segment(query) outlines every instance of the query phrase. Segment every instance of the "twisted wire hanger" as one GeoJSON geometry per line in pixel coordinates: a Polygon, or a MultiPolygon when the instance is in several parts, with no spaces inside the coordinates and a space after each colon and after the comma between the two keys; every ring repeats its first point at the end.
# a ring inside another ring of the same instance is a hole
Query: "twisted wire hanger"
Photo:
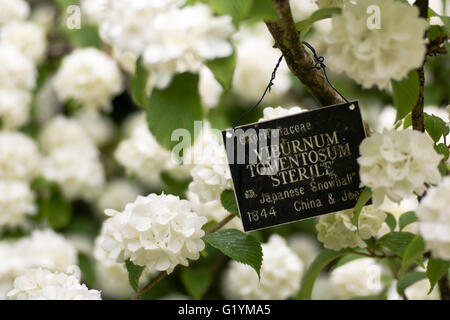
{"type": "MultiPolygon", "coordinates": [[[[281,55],[276,64],[271,76],[270,80],[261,97],[257,103],[245,112],[237,119],[232,128],[235,129],[243,118],[244,118],[255,109],[260,105],[267,93],[271,91],[272,86],[274,85],[274,81],[276,77],[276,73],[283,59],[283,55],[281,55]]],[[[310,70],[314,69],[318,70],[322,69],[324,75],[326,80],[331,87],[344,99],[347,103],[348,101],[331,83],[328,78],[326,71],[326,66],[324,63],[325,58],[322,56],[318,56],[314,48],[306,41],[301,42],[312,52],[315,64],[309,68],[310,70]]]]}

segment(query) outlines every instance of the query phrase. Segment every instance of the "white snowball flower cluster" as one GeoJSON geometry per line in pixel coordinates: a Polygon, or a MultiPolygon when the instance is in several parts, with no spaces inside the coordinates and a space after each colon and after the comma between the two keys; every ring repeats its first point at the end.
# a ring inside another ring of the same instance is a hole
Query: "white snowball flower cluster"
{"type": "Polygon", "coordinates": [[[288,237],[288,244],[289,246],[305,264],[305,267],[309,267],[309,266],[314,260],[320,251],[320,247],[317,241],[311,236],[299,233],[288,237]]]}
{"type": "Polygon", "coordinates": [[[419,205],[417,212],[419,220],[419,229],[421,234],[425,240],[427,248],[432,250],[432,256],[446,260],[450,260],[450,185],[450,177],[446,177],[438,186],[428,189],[426,196],[422,200],[419,205]]]}
{"type": "Polygon", "coordinates": [[[12,180],[29,181],[36,177],[40,169],[40,155],[37,147],[33,140],[24,134],[17,132],[0,132],[0,180],[12,180]]]}
{"type": "Polygon", "coordinates": [[[30,13],[30,8],[28,4],[25,0],[0,0],[0,8],[3,8],[0,12],[0,26],[13,21],[24,20],[27,18],[30,13]]]}
{"type": "MultiPolygon", "coordinates": [[[[223,207],[220,200],[220,195],[224,190],[232,188],[231,172],[227,163],[226,154],[221,138],[212,131],[209,124],[205,124],[201,135],[191,150],[188,150],[185,160],[194,164],[191,173],[193,179],[188,188],[187,197],[191,202],[195,211],[200,215],[207,217],[209,221],[220,221],[229,214],[223,207]]],[[[233,219],[224,228],[234,228],[242,230],[242,224],[240,219],[233,219]]]]}
{"type": "Polygon", "coordinates": [[[381,279],[382,273],[382,267],[376,263],[376,261],[370,258],[361,258],[348,262],[341,266],[335,269],[331,272],[330,281],[331,284],[335,293],[339,299],[349,299],[353,297],[361,297],[375,295],[381,291],[382,287],[381,279]]]}
{"type": "Polygon", "coordinates": [[[366,240],[373,236],[376,236],[386,217],[385,213],[371,206],[365,206],[361,211],[358,223],[359,229],[353,224],[351,220],[353,216],[353,209],[345,210],[335,213],[321,216],[316,226],[318,233],[318,240],[322,242],[327,249],[338,250],[349,247],[366,247],[366,243],[362,240],[366,240]]]}
{"type": "MultiPolygon", "coordinates": [[[[208,221],[212,221],[219,222],[229,215],[229,213],[222,205],[220,199],[216,199],[208,201],[202,200],[201,196],[203,191],[206,189],[196,188],[200,186],[191,183],[187,195],[188,200],[190,201],[195,212],[202,216],[206,217],[208,221]]],[[[234,218],[223,227],[223,229],[237,229],[243,231],[242,221],[238,218],[234,218]]]]}
{"type": "Polygon", "coordinates": [[[59,115],[54,117],[42,127],[39,137],[40,148],[45,152],[48,153],[55,149],[69,145],[83,144],[90,143],[89,137],[81,125],[76,120],[59,115]]]}
{"type": "MultiPolygon", "coordinates": [[[[273,48],[273,41],[265,25],[261,23],[250,27],[244,27],[233,37],[235,42],[237,55],[236,66],[233,78],[233,89],[241,98],[249,102],[257,102],[264,91],[271,76],[274,67],[281,55],[279,51],[273,48]]],[[[276,80],[273,85],[270,92],[265,98],[266,102],[278,101],[282,95],[286,93],[291,87],[290,74],[289,70],[284,60],[283,60],[277,72],[276,80]]]]}
{"type": "Polygon", "coordinates": [[[72,244],[61,235],[51,230],[34,230],[31,236],[12,241],[4,241],[0,242],[0,283],[2,284],[0,290],[0,299],[5,299],[6,292],[13,288],[14,279],[26,271],[27,269],[41,267],[51,270],[60,271],[65,271],[68,267],[77,263],[77,250],[72,244]]]}
{"type": "Polygon", "coordinates": [[[68,199],[75,199],[80,198],[90,201],[95,199],[101,193],[105,179],[99,153],[91,139],[83,130],[78,121],[61,116],[54,118],[44,126],[40,136],[40,143],[43,149],[46,153],[43,163],[42,170],[43,176],[48,180],[57,182],[68,199]]]}
{"type": "MultiPolygon", "coordinates": [[[[101,246],[101,243],[104,237],[100,236],[96,238],[94,250],[95,266],[98,288],[102,290],[102,294],[110,298],[122,298],[132,296],[134,292],[129,283],[128,272],[124,264],[109,259],[108,254],[101,246]]],[[[144,277],[141,277],[141,282],[142,280],[144,277]]]]}
{"type": "Polygon", "coordinates": [[[0,129],[5,130],[12,130],[23,126],[29,120],[29,107],[31,100],[31,90],[35,88],[37,74],[35,63],[39,61],[44,55],[46,48],[46,39],[45,32],[37,25],[31,22],[22,21],[29,15],[29,5],[24,1],[20,0],[1,0],[0,5],[2,11],[0,15],[0,124],[0,129]]]}
{"type": "Polygon", "coordinates": [[[58,13],[58,9],[50,3],[38,3],[33,7],[33,11],[31,15],[30,20],[44,28],[47,32],[48,31],[54,26],[54,22],[58,13]]]}
{"type": "Polygon", "coordinates": [[[14,129],[23,125],[28,121],[29,115],[29,106],[31,99],[31,95],[30,90],[34,88],[36,75],[35,67],[32,61],[25,56],[16,48],[12,46],[3,44],[0,40],[0,113],[1,129],[14,129]]]}
{"type": "Polygon", "coordinates": [[[199,76],[199,82],[198,87],[201,98],[204,106],[208,108],[212,108],[217,107],[222,93],[224,92],[222,87],[215,78],[211,70],[208,67],[204,66],[200,69],[199,76]]]}
{"type": "Polygon", "coordinates": [[[111,107],[111,99],[122,90],[122,79],[120,70],[115,61],[105,53],[94,48],[86,48],[82,49],[77,49],[68,55],[64,57],[63,61],[53,80],[54,89],[61,101],[72,99],[82,104],[87,109],[99,110],[101,109],[109,111],[111,107]]]}
{"type": "Polygon", "coordinates": [[[80,198],[91,201],[100,195],[104,182],[104,174],[102,165],[99,158],[99,153],[97,149],[89,144],[77,144],[75,145],[66,145],[62,147],[54,149],[44,160],[43,165],[43,174],[46,179],[57,182],[60,186],[65,196],[70,200],[80,198]]]}
{"type": "Polygon", "coordinates": [[[396,202],[414,195],[422,195],[426,189],[425,183],[436,184],[442,179],[437,166],[444,156],[438,154],[434,149],[432,139],[424,133],[414,130],[397,131],[393,130],[387,131],[386,129],[383,134],[377,133],[363,140],[360,146],[360,157],[357,159],[360,166],[360,171],[361,185],[371,187],[373,192],[373,201],[375,206],[379,206],[384,200],[385,196],[396,202]]]}
{"type": "Polygon", "coordinates": [[[0,61],[1,65],[0,72],[0,87],[3,88],[30,90],[34,88],[36,79],[36,72],[34,63],[16,48],[12,46],[8,46],[0,43],[0,61]]]}
{"type": "Polygon", "coordinates": [[[174,74],[188,71],[198,72],[206,60],[229,56],[232,52],[232,46],[227,40],[234,30],[230,16],[214,16],[209,6],[199,3],[194,5],[181,8],[177,6],[181,2],[176,0],[162,1],[139,0],[141,1],[114,1],[108,6],[107,11],[100,23],[100,34],[103,40],[124,52],[130,52],[137,56],[142,55],[144,63],[152,73],[152,81],[159,89],[167,86],[174,74]]]}
{"type": "Polygon", "coordinates": [[[40,143],[42,148],[47,154],[43,162],[43,174],[45,178],[59,183],[64,194],[70,199],[83,198],[90,201],[100,194],[104,181],[104,174],[98,151],[93,143],[77,121],[61,116],[54,118],[44,126],[40,136],[40,143]]]}
{"type": "Polygon", "coordinates": [[[0,89],[0,119],[2,123],[2,129],[9,130],[21,127],[28,121],[29,117],[29,107],[31,100],[31,93],[25,90],[11,89],[0,89]]]}
{"type": "Polygon", "coordinates": [[[34,202],[35,196],[28,184],[28,183],[20,181],[0,181],[0,227],[5,226],[14,227],[26,225],[26,217],[29,215],[33,215],[38,211],[34,202]]]}
{"type": "Polygon", "coordinates": [[[199,253],[206,246],[201,238],[205,234],[201,227],[206,223],[206,218],[197,215],[191,208],[190,202],[171,195],[161,195],[151,194],[146,197],[139,196],[134,203],[129,203],[122,212],[109,209],[104,212],[111,217],[104,222],[102,247],[108,252],[110,259],[121,261],[128,259],[138,265],[145,266],[148,271],[165,271],[170,274],[178,264],[188,266],[188,259],[195,260],[199,258],[199,253]]]}
{"type": "Polygon", "coordinates": [[[365,88],[369,88],[376,84],[381,90],[387,87],[391,79],[400,80],[404,78],[410,70],[417,68],[422,64],[426,50],[424,35],[428,25],[425,19],[420,19],[418,8],[398,1],[386,0],[360,0],[353,3],[349,3],[343,7],[342,14],[333,16],[333,29],[328,35],[328,51],[330,68],[337,72],[344,72],[365,88]],[[371,5],[377,5],[380,9],[380,28],[368,24],[367,8],[371,5]]]}
{"type": "Polygon", "coordinates": [[[151,186],[157,186],[161,184],[160,174],[165,169],[168,162],[171,158],[170,152],[159,145],[154,137],[149,130],[144,114],[140,114],[129,124],[131,133],[130,137],[121,141],[114,154],[118,162],[125,167],[128,173],[136,175],[141,180],[145,183],[151,186]]]}
{"type": "Polygon", "coordinates": [[[199,193],[202,200],[208,201],[218,199],[223,190],[231,188],[232,184],[231,177],[231,173],[228,166],[226,153],[221,138],[207,124],[203,130],[201,135],[198,139],[192,150],[192,154],[187,155],[193,157],[188,161],[193,161],[194,166],[191,172],[193,179],[190,189],[203,189],[203,191],[199,193]]]}
{"type": "Polygon", "coordinates": [[[24,55],[35,63],[39,63],[44,57],[46,50],[47,43],[45,30],[42,27],[35,23],[27,21],[28,22],[15,22],[5,25],[0,31],[0,42],[5,45],[14,47],[21,51],[24,55]]]}
{"type": "Polygon", "coordinates": [[[261,277],[260,281],[255,271],[249,266],[235,261],[231,261],[223,279],[223,292],[226,298],[233,299],[268,300],[274,299],[275,300],[286,299],[296,293],[300,286],[300,282],[304,267],[303,263],[287,245],[285,240],[277,234],[272,235],[267,243],[262,245],[264,259],[263,260],[260,272],[261,277]]]}
{"type": "MultiPolygon", "coordinates": [[[[68,274],[60,272],[54,272],[40,268],[28,270],[14,281],[14,289],[8,292],[7,297],[10,300],[101,300],[101,295],[99,291],[95,290],[89,290],[84,284],[80,284],[79,271],[68,270],[68,274]]],[[[78,267],[74,266],[74,270],[78,267]]]]}
{"type": "Polygon", "coordinates": [[[188,71],[194,72],[198,72],[206,60],[210,60],[226,57],[232,54],[233,48],[231,44],[228,40],[234,30],[230,16],[214,16],[209,6],[202,4],[197,4],[181,9],[173,8],[166,13],[157,16],[154,21],[154,28],[152,38],[147,45],[143,54],[144,62],[150,70],[154,70],[154,81],[157,87],[162,88],[166,86],[170,81],[174,73],[180,73],[188,71]],[[173,39],[173,41],[168,41],[168,39],[173,39]]]}
{"type": "Polygon", "coordinates": [[[174,0],[161,1],[143,0],[126,0],[124,1],[110,1],[106,9],[106,13],[100,19],[100,23],[99,27],[100,35],[104,41],[123,51],[129,51],[137,55],[141,54],[145,49],[147,43],[152,39],[153,29],[148,23],[152,24],[158,14],[164,13],[170,8],[176,5],[180,1],[174,0]]]}
{"type": "Polygon", "coordinates": [[[114,123],[111,118],[105,116],[98,112],[91,110],[84,110],[77,113],[76,117],[75,117],[85,132],[98,148],[108,144],[114,138],[115,132],[115,127],[114,123]]]}
{"type": "Polygon", "coordinates": [[[332,300],[336,298],[336,294],[334,288],[331,284],[330,281],[330,277],[327,275],[322,273],[318,277],[315,282],[314,285],[311,298],[313,300],[332,300]]]}
{"type": "Polygon", "coordinates": [[[29,185],[30,181],[37,176],[40,170],[41,157],[37,147],[32,139],[21,133],[4,131],[6,132],[0,132],[0,229],[5,226],[14,227],[27,225],[27,216],[32,215],[36,213],[36,207],[34,202],[35,196],[29,185]]]}
{"type": "Polygon", "coordinates": [[[21,262],[29,268],[34,267],[42,267],[53,270],[64,271],[67,267],[76,263],[77,259],[77,253],[76,249],[71,242],[67,240],[61,235],[49,229],[45,230],[35,230],[29,237],[21,239],[17,244],[21,251],[20,255],[25,258],[25,262],[21,262]]]}
{"type": "Polygon", "coordinates": [[[36,93],[34,98],[35,104],[35,112],[34,116],[39,124],[46,123],[56,115],[63,108],[57,97],[54,91],[52,81],[52,76],[49,76],[41,86],[36,93]]]}
{"type": "Polygon", "coordinates": [[[98,24],[103,19],[106,14],[111,2],[116,0],[81,0],[80,5],[81,3],[81,8],[83,15],[89,23],[98,24]]]}
{"type": "Polygon", "coordinates": [[[265,121],[296,114],[306,111],[301,108],[297,106],[294,106],[290,108],[284,108],[280,106],[275,108],[271,107],[268,107],[264,108],[263,113],[263,118],[259,119],[259,121],[265,121]]]}
{"type": "Polygon", "coordinates": [[[109,182],[105,187],[98,201],[98,207],[102,213],[107,209],[112,209],[120,211],[124,209],[126,204],[135,200],[140,192],[139,188],[124,179],[116,179],[109,182]]]}
{"type": "Polygon", "coordinates": [[[318,5],[316,4],[316,0],[291,0],[290,3],[293,18],[295,22],[298,22],[306,19],[309,18],[312,13],[318,9],[318,5]]]}

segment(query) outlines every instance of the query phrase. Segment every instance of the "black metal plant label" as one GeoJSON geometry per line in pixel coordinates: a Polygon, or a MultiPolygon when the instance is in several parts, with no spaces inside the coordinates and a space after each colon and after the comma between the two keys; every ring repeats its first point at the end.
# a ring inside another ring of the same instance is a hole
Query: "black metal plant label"
{"type": "Polygon", "coordinates": [[[262,122],[237,127],[222,132],[239,210],[245,231],[250,231],[313,217],[354,207],[361,191],[357,159],[359,155],[359,145],[365,137],[365,132],[358,103],[350,102],[262,122]]]}

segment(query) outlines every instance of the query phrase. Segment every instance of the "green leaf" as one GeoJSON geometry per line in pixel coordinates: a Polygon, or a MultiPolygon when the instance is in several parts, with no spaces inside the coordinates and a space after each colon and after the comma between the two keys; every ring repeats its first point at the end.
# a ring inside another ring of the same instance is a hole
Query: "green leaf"
{"type": "Polygon", "coordinates": [[[401,295],[403,295],[405,290],[410,286],[419,281],[425,278],[426,278],[426,276],[425,272],[412,271],[407,273],[397,282],[397,292],[401,295]]]}
{"type": "Polygon", "coordinates": [[[313,24],[318,21],[321,20],[329,18],[333,15],[336,14],[340,14],[342,10],[343,9],[335,7],[332,7],[328,8],[324,8],[316,10],[308,19],[301,21],[296,23],[296,28],[300,33],[302,38],[306,37],[305,36],[308,32],[313,24]]]}
{"type": "Polygon", "coordinates": [[[353,225],[354,225],[358,227],[359,223],[358,224],[360,213],[363,207],[370,199],[372,195],[372,190],[368,187],[366,187],[361,193],[354,208],[352,219],[351,218],[353,225]]]}
{"type": "Polygon", "coordinates": [[[137,105],[143,108],[147,108],[147,83],[149,75],[148,70],[144,66],[142,60],[143,60],[142,56],[137,59],[136,64],[135,74],[132,80],[131,89],[132,96],[134,101],[137,105]]]}
{"type": "Polygon", "coordinates": [[[419,77],[417,72],[418,71],[414,70],[409,72],[406,78],[400,81],[392,80],[393,98],[394,105],[397,110],[397,115],[396,120],[399,120],[406,116],[414,107],[418,99],[419,95],[419,77]]]}
{"type": "Polygon", "coordinates": [[[402,230],[408,225],[412,223],[417,221],[418,219],[414,211],[408,211],[400,216],[399,221],[399,227],[400,231],[402,230]]]}
{"type": "Polygon", "coordinates": [[[444,120],[434,115],[429,115],[425,113],[424,114],[424,123],[426,131],[435,142],[439,141],[440,137],[445,133],[446,129],[446,124],[444,120]]]}
{"type": "Polygon", "coordinates": [[[435,16],[439,17],[439,16],[433,9],[429,8],[428,9],[428,19],[432,17],[437,17],[435,16]]]}
{"type": "Polygon", "coordinates": [[[390,232],[379,239],[378,242],[379,244],[388,248],[394,253],[400,256],[402,256],[408,245],[415,236],[414,234],[407,232],[390,232]]]}
{"type": "Polygon", "coordinates": [[[404,130],[405,129],[409,127],[412,126],[412,114],[410,113],[408,113],[404,119],[403,126],[404,130]]]}
{"type": "Polygon", "coordinates": [[[51,227],[55,230],[59,230],[64,228],[69,225],[72,217],[72,208],[70,202],[66,200],[64,196],[59,188],[56,184],[50,182],[48,186],[39,190],[38,204],[39,210],[40,215],[45,216],[49,223],[51,227]]]}
{"type": "Polygon", "coordinates": [[[183,7],[194,5],[197,3],[206,3],[209,1],[207,0],[188,0],[184,3],[183,7]]]}
{"type": "Polygon", "coordinates": [[[102,47],[102,42],[100,36],[99,36],[97,27],[93,25],[84,25],[79,29],[68,30],[67,33],[70,40],[76,47],[83,48],[93,47],[98,48],[102,47]]]}
{"type": "Polygon", "coordinates": [[[182,73],[174,77],[169,87],[165,89],[153,89],[148,102],[147,113],[147,120],[150,130],[160,144],[169,150],[179,142],[177,141],[172,141],[171,136],[172,132],[177,129],[187,129],[194,138],[194,121],[199,121],[203,119],[203,114],[200,96],[198,90],[198,76],[190,73],[182,73]]]}
{"type": "Polygon", "coordinates": [[[426,274],[430,282],[430,289],[428,293],[429,295],[434,288],[434,287],[439,280],[447,273],[450,267],[450,261],[446,261],[439,259],[437,259],[430,257],[428,261],[427,267],[426,274]]]}
{"type": "Polygon", "coordinates": [[[435,145],[435,147],[434,147],[437,153],[441,154],[445,157],[444,158],[445,161],[449,159],[450,153],[450,151],[448,147],[443,143],[438,143],[440,144],[435,145]]]}
{"type": "Polygon", "coordinates": [[[101,223],[97,219],[93,219],[92,213],[87,211],[82,213],[78,211],[72,218],[69,225],[64,228],[64,232],[70,233],[81,234],[92,238],[96,237],[99,233],[101,228],[101,223]]]}
{"type": "Polygon", "coordinates": [[[191,179],[179,180],[176,179],[166,172],[162,172],[161,175],[161,179],[164,183],[164,191],[168,194],[170,194],[178,196],[182,198],[184,198],[189,184],[192,180],[191,179]]]}
{"type": "Polygon", "coordinates": [[[327,249],[323,249],[315,259],[306,272],[303,276],[301,283],[301,288],[299,293],[296,299],[303,300],[311,300],[312,293],[314,284],[321,271],[330,263],[335,260],[351,251],[350,249],[345,249],[338,251],[327,249]]]}
{"type": "Polygon", "coordinates": [[[200,268],[194,269],[190,268],[186,268],[182,270],[181,277],[182,282],[185,288],[191,297],[197,300],[201,300],[205,293],[206,293],[212,282],[212,278],[211,271],[206,268],[200,268]]]}
{"type": "Polygon", "coordinates": [[[252,22],[256,22],[264,20],[277,20],[278,16],[274,6],[272,0],[255,0],[248,16],[248,19],[252,22]]]}
{"type": "Polygon", "coordinates": [[[59,8],[60,10],[65,12],[68,7],[72,5],[76,5],[78,4],[78,0],[55,0],[56,4],[59,8]]]}
{"type": "MultiPolygon", "coordinates": [[[[253,5],[253,0],[225,0],[227,1],[219,0],[209,0],[210,5],[213,10],[217,13],[221,15],[229,15],[232,17],[234,24],[238,25],[240,21],[246,17],[247,17],[251,10],[253,5]]],[[[255,0],[258,1],[260,0],[255,0]]]]}
{"type": "Polygon", "coordinates": [[[233,54],[228,57],[223,58],[219,58],[207,62],[207,65],[214,75],[216,80],[221,84],[224,89],[230,89],[232,85],[232,81],[236,64],[236,56],[234,51],[233,54]]]}
{"type": "Polygon", "coordinates": [[[233,190],[224,190],[220,196],[222,205],[228,212],[232,213],[238,217],[240,217],[239,212],[238,206],[237,204],[235,195],[233,190]]]}
{"type": "Polygon", "coordinates": [[[437,25],[431,25],[428,30],[426,36],[430,41],[437,40],[435,39],[443,38],[446,36],[446,32],[445,27],[444,27],[437,25]]]}
{"type": "Polygon", "coordinates": [[[252,236],[235,229],[229,229],[225,230],[220,230],[205,236],[203,238],[206,242],[234,260],[248,265],[252,267],[260,278],[260,270],[263,256],[261,244],[252,236]]]}
{"type": "Polygon", "coordinates": [[[420,235],[418,235],[413,238],[405,249],[402,261],[401,267],[399,271],[400,276],[404,274],[410,267],[412,265],[419,259],[421,258],[425,250],[425,243],[423,239],[420,235]]]}
{"type": "Polygon", "coordinates": [[[446,16],[442,16],[440,17],[444,24],[445,28],[447,34],[450,34],[450,17],[446,16]]]}
{"type": "Polygon", "coordinates": [[[78,265],[79,265],[82,277],[82,282],[87,284],[88,287],[94,287],[95,285],[95,271],[94,266],[92,260],[87,254],[80,252],[78,254],[78,265]]]}
{"type": "Polygon", "coordinates": [[[442,176],[446,176],[448,171],[450,171],[450,165],[445,165],[447,164],[443,161],[441,161],[438,166],[438,169],[440,173],[442,176]]]}
{"type": "Polygon", "coordinates": [[[130,285],[136,293],[137,292],[139,291],[139,280],[141,276],[144,269],[144,267],[142,266],[136,265],[129,259],[127,259],[125,263],[126,267],[128,271],[128,277],[130,285]]]}
{"type": "Polygon", "coordinates": [[[397,221],[396,223],[396,219],[393,214],[389,213],[390,212],[385,212],[386,215],[385,222],[389,227],[391,231],[394,231],[396,227],[397,221]]]}

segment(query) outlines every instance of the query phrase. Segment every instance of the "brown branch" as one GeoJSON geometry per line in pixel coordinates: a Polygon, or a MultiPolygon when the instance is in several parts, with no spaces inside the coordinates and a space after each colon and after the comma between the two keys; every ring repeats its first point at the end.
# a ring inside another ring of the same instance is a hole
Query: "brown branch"
{"type": "Polygon", "coordinates": [[[427,51],[426,55],[429,56],[435,56],[439,54],[446,54],[448,53],[444,43],[447,43],[449,39],[450,38],[446,35],[440,35],[439,37],[434,40],[430,41],[427,45],[427,51]]]}
{"type": "MultiPolygon", "coordinates": [[[[423,132],[425,131],[424,122],[424,116],[423,112],[424,104],[424,90],[425,80],[424,69],[424,65],[426,61],[427,55],[425,55],[422,65],[417,70],[419,77],[419,94],[417,102],[412,111],[412,123],[413,129],[423,132]]],[[[416,0],[413,6],[417,6],[419,9],[419,17],[426,19],[428,18],[428,0],[416,0]]],[[[426,36],[426,32],[424,36],[426,36]]]]}
{"type": "MultiPolygon", "coordinates": [[[[315,64],[314,60],[306,50],[301,42],[299,33],[296,29],[295,23],[292,16],[289,0],[273,0],[276,10],[281,21],[276,22],[272,21],[266,21],[265,23],[274,40],[274,47],[279,49],[282,53],[288,66],[291,71],[307,89],[314,98],[323,106],[345,103],[345,101],[328,82],[322,70],[314,68],[315,64]]],[[[369,135],[374,132],[366,122],[363,123],[367,134],[369,135]]]]}
{"type": "Polygon", "coordinates": [[[444,300],[450,300],[450,283],[448,275],[448,273],[438,281],[438,284],[441,295],[441,299],[444,300]]]}
{"type": "Polygon", "coordinates": [[[233,219],[236,216],[233,214],[229,214],[229,215],[224,218],[224,219],[219,222],[213,227],[207,231],[205,235],[208,235],[217,231],[220,229],[233,219]]]}
{"type": "Polygon", "coordinates": [[[308,90],[317,100],[321,105],[331,105],[345,102],[339,94],[330,86],[321,70],[313,69],[315,63],[312,57],[301,43],[299,34],[296,29],[289,4],[289,0],[273,0],[280,20],[279,22],[266,21],[266,24],[275,41],[275,47],[280,49],[291,72],[305,85],[308,90]]]}
{"type": "MultiPolygon", "coordinates": [[[[163,279],[168,275],[165,271],[163,271],[154,279],[142,289],[141,289],[135,297],[133,297],[133,300],[138,300],[150,290],[159,282],[163,279]]],[[[207,235],[212,233],[215,232],[220,229],[233,219],[236,216],[233,214],[229,214],[229,215],[219,222],[213,227],[204,234],[207,235]]]]}
{"type": "Polygon", "coordinates": [[[167,274],[165,271],[163,271],[154,279],[141,290],[138,293],[133,299],[134,300],[138,300],[144,295],[151,289],[159,282],[168,275],[167,274]]]}

